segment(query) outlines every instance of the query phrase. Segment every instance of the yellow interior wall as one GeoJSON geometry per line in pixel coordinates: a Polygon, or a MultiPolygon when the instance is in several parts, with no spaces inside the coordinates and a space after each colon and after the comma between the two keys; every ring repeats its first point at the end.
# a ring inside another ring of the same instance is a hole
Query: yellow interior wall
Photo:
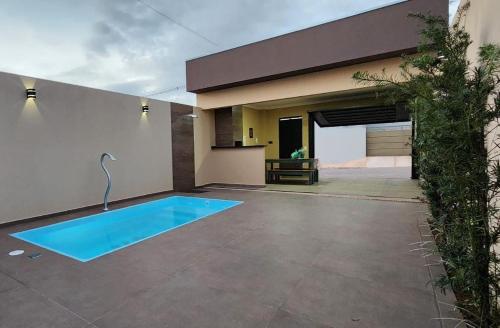
{"type": "MultiPolygon", "coordinates": [[[[279,119],[287,117],[298,116],[302,116],[302,146],[307,148],[309,143],[308,132],[308,108],[300,107],[297,108],[266,110],[262,111],[264,115],[265,138],[266,150],[266,158],[279,158],[279,119]],[[268,143],[272,140],[272,144],[268,143]]],[[[307,158],[307,151],[306,156],[307,158]]]]}
{"type": "Polygon", "coordinates": [[[266,146],[266,159],[270,159],[279,158],[279,119],[287,117],[302,116],[302,141],[303,145],[306,149],[306,158],[308,154],[309,140],[308,126],[309,122],[308,112],[313,111],[329,109],[342,108],[371,106],[384,104],[383,99],[357,99],[355,100],[347,100],[316,104],[297,106],[287,108],[273,109],[253,109],[243,106],[242,113],[243,125],[244,146],[256,145],[258,144],[266,146]],[[253,128],[254,138],[249,139],[249,128],[253,128]]]}
{"type": "Polygon", "coordinates": [[[242,118],[243,140],[243,145],[246,146],[257,145],[261,145],[266,143],[265,136],[265,131],[262,122],[264,118],[261,111],[248,108],[242,108],[242,118]],[[253,128],[253,138],[250,138],[249,131],[250,128],[253,128]]]}

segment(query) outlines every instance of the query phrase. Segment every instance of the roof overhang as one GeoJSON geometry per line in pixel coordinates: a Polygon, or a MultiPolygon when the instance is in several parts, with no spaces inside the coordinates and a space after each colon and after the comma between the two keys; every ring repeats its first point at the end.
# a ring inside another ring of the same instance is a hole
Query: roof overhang
{"type": "Polygon", "coordinates": [[[404,103],[400,103],[389,106],[374,106],[366,107],[344,108],[329,110],[323,110],[311,112],[312,117],[320,127],[330,127],[347,126],[373,124],[387,123],[406,122],[411,120],[409,112],[404,103]]]}
{"type": "Polygon", "coordinates": [[[420,39],[419,32],[421,27],[418,21],[408,17],[409,13],[427,13],[448,17],[448,0],[409,0],[299,31],[187,61],[186,70],[187,92],[200,93],[272,80],[339,67],[383,59],[416,52],[420,39]]]}

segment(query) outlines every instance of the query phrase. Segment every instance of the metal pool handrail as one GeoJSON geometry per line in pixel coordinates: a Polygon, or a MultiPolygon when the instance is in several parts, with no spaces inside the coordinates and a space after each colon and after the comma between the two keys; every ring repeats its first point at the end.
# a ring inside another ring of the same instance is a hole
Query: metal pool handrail
{"type": "Polygon", "coordinates": [[[109,153],[103,153],[101,156],[100,160],[100,164],[106,175],[107,179],[107,186],[106,191],[104,197],[104,209],[102,210],[107,211],[108,209],[108,198],[111,187],[111,176],[108,170],[105,166],[104,164],[104,160],[106,156],[110,158],[110,160],[115,161],[116,159],[114,156],[109,153]]]}

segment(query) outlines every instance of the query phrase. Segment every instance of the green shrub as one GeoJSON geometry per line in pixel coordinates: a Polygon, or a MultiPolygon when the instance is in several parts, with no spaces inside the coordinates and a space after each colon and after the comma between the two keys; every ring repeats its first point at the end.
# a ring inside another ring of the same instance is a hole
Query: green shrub
{"type": "Polygon", "coordinates": [[[405,100],[411,110],[415,128],[414,144],[421,184],[429,204],[431,215],[429,221],[434,233],[438,249],[443,258],[448,274],[439,278],[435,283],[444,290],[450,287],[454,290],[458,300],[457,304],[463,311],[467,324],[479,327],[496,327],[500,325],[498,302],[499,294],[498,257],[493,248],[498,242],[499,231],[498,209],[495,203],[500,189],[499,143],[496,129],[500,115],[499,80],[500,51],[498,46],[488,44],[480,47],[478,64],[473,66],[468,59],[466,52],[471,43],[470,35],[460,25],[468,7],[468,3],[459,10],[457,23],[450,27],[444,18],[418,14],[412,16],[423,21],[422,40],[418,55],[404,57],[399,76],[391,76],[383,72],[377,75],[359,71],[353,76],[358,82],[384,88],[394,101],[405,100]]]}

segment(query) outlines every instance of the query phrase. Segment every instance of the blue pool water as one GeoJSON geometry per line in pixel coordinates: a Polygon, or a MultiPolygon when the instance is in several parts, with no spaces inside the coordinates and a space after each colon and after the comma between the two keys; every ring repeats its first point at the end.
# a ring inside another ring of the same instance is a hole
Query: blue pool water
{"type": "Polygon", "coordinates": [[[233,207],[243,203],[238,201],[179,196],[170,197],[124,208],[101,213],[76,219],[11,234],[14,237],[80,261],[85,262],[134,244],[168,231],[233,207]]]}

